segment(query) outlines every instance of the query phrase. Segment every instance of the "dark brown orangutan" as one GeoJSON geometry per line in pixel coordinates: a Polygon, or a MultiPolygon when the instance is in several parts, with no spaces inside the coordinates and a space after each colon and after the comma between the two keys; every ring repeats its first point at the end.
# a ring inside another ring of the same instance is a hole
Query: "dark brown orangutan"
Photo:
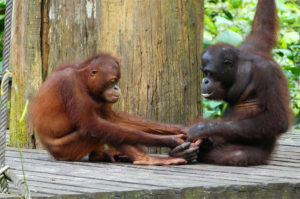
{"type": "MultiPolygon", "coordinates": [[[[164,124],[134,117],[123,113],[117,113],[112,110],[112,104],[119,100],[120,94],[120,90],[117,84],[120,78],[120,69],[119,62],[113,57],[108,54],[99,54],[82,62],[60,66],[52,73],[42,85],[34,99],[31,105],[30,113],[35,133],[42,144],[56,160],[79,160],[89,153],[91,161],[115,161],[114,156],[118,154],[127,156],[135,164],[156,165],[183,164],[187,162],[184,158],[163,157],[153,157],[145,154],[138,145],[175,147],[183,143],[186,136],[182,127],[178,125],[164,124]],[[105,149],[104,144],[114,148],[116,150],[111,150],[105,149]]],[[[190,152],[197,149],[195,148],[188,151],[190,152]]]]}
{"type": "MultiPolygon", "coordinates": [[[[203,139],[199,147],[198,161],[215,164],[243,166],[265,164],[270,157],[276,143],[277,138],[282,134],[287,131],[291,120],[291,112],[289,106],[289,98],[288,85],[285,77],[280,67],[271,57],[271,49],[276,46],[277,18],[275,0],[259,0],[252,30],[240,47],[236,47],[223,43],[210,46],[202,55],[202,62],[201,69],[206,77],[203,81],[202,88],[202,95],[208,99],[223,100],[228,103],[223,120],[212,120],[201,122],[191,127],[188,133],[188,141],[203,139]]],[[[171,152],[171,155],[179,157],[176,153],[171,152]]],[[[185,147],[179,146],[176,150],[180,149],[185,147]]]]}

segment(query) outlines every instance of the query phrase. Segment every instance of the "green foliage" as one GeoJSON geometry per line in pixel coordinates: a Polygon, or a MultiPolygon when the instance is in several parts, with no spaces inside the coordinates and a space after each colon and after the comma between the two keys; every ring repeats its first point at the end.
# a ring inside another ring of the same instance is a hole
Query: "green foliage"
{"type": "Polygon", "coordinates": [[[217,42],[225,42],[235,45],[237,45],[241,43],[243,39],[240,35],[235,32],[231,30],[227,30],[218,35],[215,39],[217,42]]]}
{"type": "Polygon", "coordinates": [[[206,118],[216,118],[220,116],[225,108],[226,108],[226,104],[221,101],[207,100],[209,99],[203,98],[203,110],[204,108],[203,117],[206,118]]]}
{"type": "MultiPolygon", "coordinates": [[[[291,107],[296,118],[297,122],[296,128],[300,128],[300,46],[300,14],[300,3],[296,0],[277,0],[278,13],[280,22],[280,32],[278,36],[278,44],[277,48],[273,50],[273,55],[275,59],[282,67],[288,79],[290,89],[291,101],[291,107]]],[[[257,1],[251,0],[208,0],[205,4],[205,15],[204,48],[217,42],[225,42],[236,46],[242,42],[242,37],[245,37],[251,31],[251,25],[254,15],[257,1]]],[[[224,103],[204,99],[204,117],[220,117],[225,107],[224,103]]]]}

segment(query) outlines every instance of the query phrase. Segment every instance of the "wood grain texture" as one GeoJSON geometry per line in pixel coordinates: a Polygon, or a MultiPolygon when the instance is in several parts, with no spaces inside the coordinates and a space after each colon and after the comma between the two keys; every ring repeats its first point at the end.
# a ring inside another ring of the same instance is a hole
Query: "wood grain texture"
{"type": "MultiPolygon", "coordinates": [[[[300,174],[299,170],[300,166],[300,131],[295,131],[281,137],[278,148],[269,164],[265,165],[248,167],[219,166],[203,164],[195,164],[171,166],[140,166],[124,163],[110,163],[70,162],[56,161],[50,158],[46,151],[24,149],[23,151],[25,172],[32,196],[36,198],[110,198],[182,198],[186,199],[197,198],[208,198],[212,199],[225,198],[241,198],[245,199],[262,198],[291,199],[295,199],[300,197],[300,174]]],[[[6,155],[7,164],[10,165],[11,170],[20,176],[22,176],[21,164],[18,150],[14,148],[8,148],[6,155]]],[[[11,192],[17,190],[10,184],[11,192]]]]}
{"type": "Polygon", "coordinates": [[[82,1],[78,0],[63,0],[59,1],[50,1],[49,8],[49,28],[48,43],[49,47],[48,64],[49,72],[58,65],[65,62],[82,59],[101,51],[108,52],[120,59],[122,66],[121,88],[124,95],[116,108],[149,118],[169,122],[186,124],[200,116],[201,110],[200,82],[201,78],[199,67],[202,42],[203,1],[189,0],[184,1],[138,0],[123,1],[119,0],[103,0],[99,1],[93,0],[82,1]]]}
{"type": "Polygon", "coordinates": [[[26,119],[23,123],[19,121],[24,110],[26,100],[30,100],[37,90],[42,81],[41,56],[40,48],[41,49],[40,29],[41,27],[41,10],[40,8],[41,0],[33,0],[29,1],[23,0],[15,0],[14,5],[12,19],[12,33],[10,57],[10,65],[13,74],[11,102],[10,129],[11,135],[10,140],[10,144],[16,146],[18,142],[20,146],[27,147],[32,147],[31,142],[31,137],[33,130],[26,119]]]}
{"type": "Polygon", "coordinates": [[[202,46],[201,22],[202,8],[201,1],[195,1],[191,0],[183,1],[173,1],[148,0],[144,1],[102,1],[95,4],[100,10],[100,19],[102,20],[98,34],[99,43],[97,47],[98,51],[106,51],[111,52],[121,58],[122,68],[122,75],[121,85],[124,94],[123,99],[119,104],[119,108],[142,116],[167,122],[186,124],[192,120],[200,116],[201,112],[200,79],[199,63],[202,46]]]}

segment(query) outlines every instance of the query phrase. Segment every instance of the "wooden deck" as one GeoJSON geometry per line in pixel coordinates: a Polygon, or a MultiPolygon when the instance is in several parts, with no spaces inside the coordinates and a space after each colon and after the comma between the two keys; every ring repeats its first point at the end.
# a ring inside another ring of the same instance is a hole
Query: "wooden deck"
{"type": "MultiPolygon", "coordinates": [[[[137,166],[125,163],[120,164],[79,162],[60,162],[52,160],[45,151],[29,150],[23,150],[25,173],[33,198],[138,198],[209,198],[289,198],[293,199],[300,198],[300,131],[294,131],[283,136],[280,140],[280,144],[277,151],[269,165],[249,167],[244,168],[238,167],[229,167],[200,164],[173,166],[137,166]]],[[[8,148],[6,155],[6,162],[16,174],[22,176],[21,164],[18,150],[14,148],[8,148]]],[[[13,186],[10,186],[10,192],[17,192],[13,186]]]]}

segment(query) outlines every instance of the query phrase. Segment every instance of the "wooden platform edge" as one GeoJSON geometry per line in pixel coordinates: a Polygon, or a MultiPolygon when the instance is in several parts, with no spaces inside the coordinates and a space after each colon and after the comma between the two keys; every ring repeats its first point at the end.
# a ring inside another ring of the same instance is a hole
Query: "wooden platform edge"
{"type": "Polygon", "coordinates": [[[0,199],[20,199],[20,197],[16,195],[10,194],[8,194],[0,193],[0,199]]]}
{"type": "MultiPolygon", "coordinates": [[[[207,189],[202,187],[198,187],[179,189],[172,189],[150,190],[132,191],[112,192],[108,192],[90,193],[84,194],[68,195],[48,197],[46,198],[57,199],[95,199],[99,198],[104,199],[113,199],[117,198],[123,199],[127,198],[134,199],[148,199],[152,198],[167,199],[187,199],[204,198],[208,199],[227,198],[249,199],[256,198],[277,198],[292,199],[299,198],[300,194],[300,183],[293,184],[293,183],[276,183],[272,184],[263,184],[252,186],[253,185],[241,186],[234,186],[211,188],[207,189]]],[[[33,197],[40,199],[45,197],[33,197]]]]}

